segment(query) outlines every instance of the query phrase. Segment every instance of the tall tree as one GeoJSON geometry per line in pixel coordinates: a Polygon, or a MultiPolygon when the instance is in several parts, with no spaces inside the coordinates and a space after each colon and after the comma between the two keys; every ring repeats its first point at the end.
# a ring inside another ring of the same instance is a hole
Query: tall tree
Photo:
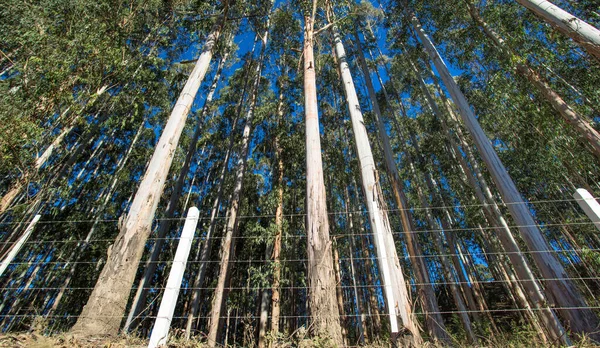
{"type": "Polygon", "coordinates": [[[551,302],[559,305],[558,313],[565,319],[571,330],[579,334],[589,334],[592,338],[597,334],[595,330],[599,322],[594,312],[589,309],[583,297],[566,272],[542,234],[523,199],[478,122],[473,112],[435,47],[424,31],[418,19],[413,12],[408,12],[409,19],[426,50],[437,69],[448,90],[459,109],[463,121],[469,130],[479,150],[480,155],[486,163],[495,182],[513,218],[517,222],[521,235],[532,252],[532,256],[541,273],[546,278],[545,285],[551,302]]]}
{"type": "Polygon", "coordinates": [[[389,138],[383,122],[383,117],[375,91],[361,45],[357,27],[354,33],[359,62],[373,109],[379,137],[383,149],[386,169],[398,209],[411,261],[416,278],[419,284],[417,288],[424,308],[428,331],[435,338],[444,342],[449,340],[436,298],[432,283],[423,253],[407,202],[408,202],[400,176],[395,161],[389,138]]]}
{"type": "Polygon", "coordinates": [[[469,12],[473,19],[481,28],[486,35],[505,58],[509,62],[515,64],[515,69],[517,73],[523,76],[528,80],[539,90],[542,95],[565,120],[570,125],[584,138],[588,141],[596,156],[600,158],[600,134],[583,116],[579,114],[569,105],[565,101],[541,76],[541,75],[530,67],[525,60],[520,57],[516,56],[514,52],[502,38],[486,23],[478,12],[471,0],[466,0],[467,5],[469,12]]]}
{"type": "Polygon", "coordinates": [[[343,345],[339,315],[339,311],[336,300],[336,288],[332,255],[332,244],[329,234],[329,224],[326,201],[326,193],[324,184],[316,84],[316,66],[314,56],[315,34],[315,19],[318,8],[318,0],[303,2],[304,32],[303,57],[304,61],[303,71],[304,75],[304,105],[306,136],[306,225],[308,264],[308,305],[311,317],[311,329],[316,336],[330,338],[335,345],[343,345]]]}
{"type": "Polygon", "coordinates": [[[265,58],[265,54],[267,46],[270,27],[270,14],[272,5],[272,1],[270,1],[267,19],[264,32],[261,36],[262,45],[259,57],[256,66],[254,80],[250,93],[250,103],[248,111],[246,115],[241,147],[239,153],[232,198],[230,201],[230,213],[226,225],[226,232],[221,245],[221,260],[216,288],[215,288],[209,325],[209,330],[207,338],[209,347],[216,347],[221,319],[221,314],[227,298],[226,293],[225,286],[230,277],[229,273],[231,268],[230,259],[234,256],[235,248],[235,243],[234,239],[238,233],[238,215],[240,207],[244,178],[246,171],[248,154],[250,146],[254,114],[257,104],[262,71],[265,58]]]}
{"type": "Polygon", "coordinates": [[[386,248],[387,243],[395,244],[384,203],[384,199],[381,195],[382,192],[366,128],[358,98],[347,60],[346,54],[337,25],[333,24],[333,31],[335,50],[352,125],[361,175],[370,225],[373,233],[384,286],[391,328],[391,334],[394,339],[400,332],[396,316],[399,315],[402,319],[402,324],[413,336],[416,342],[422,341],[412,311],[412,305],[409,298],[404,277],[395,248],[386,248]]]}
{"type": "Polygon", "coordinates": [[[196,94],[210,64],[214,48],[226,22],[229,5],[228,1],[225,1],[221,20],[216,23],[214,29],[207,38],[200,56],[184,87],[159,140],[147,170],[142,180],[115,242],[109,251],[107,262],[89,299],[72,330],[76,334],[85,336],[106,335],[116,335],[119,331],[121,320],[126,308],[130,288],[132,284],[148,237],[150,233],[154,216],[177,145],[196,94]]]}

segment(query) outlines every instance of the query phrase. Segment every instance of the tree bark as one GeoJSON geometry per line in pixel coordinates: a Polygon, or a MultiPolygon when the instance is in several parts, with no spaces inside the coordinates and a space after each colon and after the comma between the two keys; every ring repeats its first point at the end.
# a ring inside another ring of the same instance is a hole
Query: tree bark
{"type": "Polygon", "coordinates": [[[333,253],[333,258],[335,275],[336,287],[336,297],[339,310],[340,319],[341,323],[342,337],[344,343],[344,347],[348,345],[347,336],[347,319],[344,306],[343,290],[342,285],[342,277],[340,267],[340,259],[339,255],[338,244],[334,238],[333,253]]]}
{"type": "Polygon", "coordinates": [[[303,16],[305,21],[303,54],[304,62],[304,98],[306,137],[306,228],[308,261],[307,265],[308,275],[308,305],[311,317],[310,329],[312,334],[319,337],[331,339],[332,343],[339,346],[343,345],[338,308],[336,300],[336,289],[329,229],[323,173],[320,138],[316,84],[316,69],[313,50],[314,42],[314,14],[316,13],[317,1],[313,0],[313,7],[312,14],[303,16]]]}
{"type": "MultiPolygon", "coordinates": [[[[272,258],[274,263],[273,268],[273,276],[271,306],[271,331],[276,334],[279,333],[280,307],[281,306],[280,299],[281,265],[280,261],[282,236],[283,232],[283,218],[284,196],[284,173],[283,150],[281,146],[279,136],[276,134],[274,142],[276,152],[278,172],[277,181],[278,204],[275,212],[276,234],[273,243],[273,251],[272,258]]],[[[283,122],[283,104],[284,96],[281,90],[279,97],[279,101],[277,111],[279,121],[283,122]]]]}
{"type": "Polygon", "coordinates": [[[89,299],[71,332],[83,336],[108,335],[118,335],[121,320],[126,308],[130,290],[149,235],[154,216],[176,148],[194,99],[211,61],[214,47],[226,22],[229,3],[225,2],[223,19],[216,24],[212,32],[208,37],[196,65],[183,89],[159,140],[152,158],[132,203],[129,212],[113,246],[109,249],[107,262],[89,299]]]}

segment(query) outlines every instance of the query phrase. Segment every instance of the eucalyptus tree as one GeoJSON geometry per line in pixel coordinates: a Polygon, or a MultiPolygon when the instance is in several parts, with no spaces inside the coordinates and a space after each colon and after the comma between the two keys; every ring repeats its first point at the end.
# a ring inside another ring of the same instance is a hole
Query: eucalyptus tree
{"type": "Polygon", "coordinates": [[[545,0],[515,0],[520,4],[527,8],[546,21],[553,27],[571,38],[580,45],[600,62],[600,30],[580,19],[576,17],[549,1],[545,0]]]}
{"type": "MultiPolygon", "coordinates": [[[[542,275],[547,279],[553,279],[545,282],[549,300],[565,309],[558,309],[558,313],[568,322],[571,330],[579,334],[593,334],[598,319],[594,313],[587,307],[584,299],[574,283],[570,279],[543,236],[522,197],[477,120],[466,99],[455,82],[434,45],[424,31],[418,19],[411,10],[407,10],[407,17],[425,48],[458,108],[464,123],[471,133],[481,156],[486,163],[502,197],[508,205],[511,215],[519,226],[519,230],[530,250],[533,251],[532,256],[542,275]]],[[[558,334],[557,337],[565,337],[558,334]]]]}
{"type": "Polygon", "coordinates": [[[156,42],[157,28],[164,24],[164,6],[154,3],[141,4],[136,14],[129,14],[128,19],[119,26],[111,25],[124,17],[126,9],[120,8],[109,15],[99,16],[98,8],[106,4],[99,3],[96,7],[84,1],[73,3],[57,1],[43,6],[34,6],[24,13],[16,3],[2,9],[7,12],[7,18],[17,19],[3,22],[3,31],[11,35],[3,38],[3,49],[13,50],[7,62],[11,65],[11,74],[7,74],[2,86],[11,89],[2,105],[2,144],[3,162],[10,165],[12,156],[18,155],[19,166],[7,166],[6,171],[10,168],[19,168],[20,173],[2,174],[2,186],[7,185],[0,201],[0,214],[5,212],[13,204],[27,200],[31,194],[29,187],[45,180],[57,170],[56,159],[52,155],[60,152],[63,157],[67,147],[65,141],[75,128],[81,134],[81,128],[90,123],[89,116],[106,107],[108,90],[114,99],[120,99],[136,89],[125,79],[135,79],[139,72],[144,70],[146,48],[156,42]],[[102,29],[92,34],[84,29],[85,25],[92,25],[102,29]],[[20,140],[12,139],[12,131],[25,135],[20,140]],[[126,36],[136,41],[136,48],[126,42],[126,36]],[[36,99],[44,101],[31,107],[27,104],[36,99]],[[4,156],[5,146],[13,148],[4,156]],[[21,107],[12,109],[17,101],[21,107]],[[55,18],[61,18],[60,23],[54,23],[55,18]],[[132,76],[130,71],[132,67],[136,69],[132,76]],[[11,114],[4,113],[11,108],[11,114]],[[103,73],[110,70],[111,74],[103,73]]]}
{"type": "Polygon", "coordinates": [[[304,84],[304,105],[306,136],[306,224],[308,263],[309,294],[308,305],[311,317],[311,329],[316,336],[323,337],[330,337],[334,344],[343,345],[339,316],[339,311],[336,300],[336,290],[326,201],[321,150],[316,83],[316,66],[314,57],[315,33],[315,21],[320,8],[317,0],[308,1],[302,0],[300,5],[304,22],[303,64],[304,84]]]}
{"type": "MultiPolygon", "coordinates": [[[[595,155],[600,157],[600,134],[583,116],[579,114],[569,105],[565,101],[546,81],[521,58],[515,55],[514,51],[510,48],[503,38],[490,27],[483,19],[474,5],[471,0],[466,1],[469,12],[473,19],[481,28],[487,37],[492,41],[494,45],[502,54],[508,62],[514,62],[516,72],[527,79],[539,90],[542,95],[565,120],[567,123],[574,127],[578,134],[587,140],[592,148],[595,155]]],[[[600,33],[598,39],[600,44],[600,33]]]]}
{"type": "Polygon", "coordinates": [[[389,248],[388,245],[395,245],[392,235],[390,223],[385,208],[384,198],[380,187],[374,160],[358,98],[339,31],[338,26],[334,23],[332,27],[335,46],[335,50],[352,125],[361,175],[366,204],[369,214],[369,221],[374,236],[380,268],[382,272],[382,276],[391,329],[392,338],[398,335],[400,331],[397,320],[397,314],[401,317],[404,328],[410,332],[417,343],[421,341],[420,334],[417,328],[403,274],[395,248],[389,248]]]}
{"type": "Polygon", "coordinates": [[[394,158],[388,135],[383,122],[383,116],[375,92],[371,78],[371,72],[367,65],[361,45],[360,39],[358,35],[358,28],[354,29],[354,39],[359,62],[363,75],[373,110],[377,126],[378,134],[383,149],[386,169],[390,182],[401,220],[407,243],[407,248],[410,255],[413,268],[417,280],[420,285],[417,287],[424,305],[424,310],[427,323],[427,328],[432,336],[443,341],[447,341],[449,337],[445,328],[444,324],[436,298],[430,276],[423,256],[423,252],[418,239],[412,219],[403,185],[394,158]]]}
{"type": "Polygon", "coordinates": [[[191,165],[192,160],[196,152],[197,144],[204,127],[208,113],[209,108],[221,77],[221,73],[231,51],[232,35],[230,34],[231,39],[226,40],[229,42],[222,49],[221,58],[219,62],[211,85],[208,94],[205,99],[204,104],[197,118],[194,132],[190,140],[186,153],[185,161],[178,174],[175,186],[171,193],[164,217],[152,248],[151,254],[146,263],[146,269],[139,284],[123,331],[128,331],[132,322],[142,309],[148,292],[150,283],[156,269],[158,257],[162,250],[166,235],[170,228],[175,212],[177,209],[182,190],[191,165]]]}
{"type": "Polygon", "coordinates": [[[230,213],[226,225],[226,232],[221,244],[221,259],[216,288],[215,288],[209,325],[208,340],[208,345],[214,347],[217,343],[217,337],[220,326],[221,314],[226,298],[225,287],[231,267],[230,260],[234,255],[235,245],[234,239],[238,234],[238,214],[240,209],[244,178],[247,166],[247,161],[251,139],[253,119],[258,100],[258,96],[270,28],[270,14],[273,1],[268,1],[265,5],[268,13],[265,26],[265,30],[261,36],[261,49],[254,73],[254,79],[250,91],[249,107],[245,119],[245,123],[241,142],[242,141],[235,175],[235,179],[232,197],[230,201],[230,213]]]}
{"type": "Polygon", "coordinates": [[[272,27],[271,42],[268,53],[275,57],[278,74],[275,84],[279,92],[275,114],[273,142],[275,161],[273,173],[276,177],[275,186],[277,190],[277,204],[275,212],[275,235],[272,242],[272,253],[271,257],[273,262],[272,275],[272,284],[270,330],[275,335],[280,333],[280,320],[282,301],[281,297],[282,269],[281,256],[283,249],[283,243],[285,219],[284,214],[286,187],[286,164],[290,151],[286,145],[289,141],[292,121],[291,108],[293,94],[293,80],[298,77],[294,70],[298,64],[298,53],[288,48],[293,47],[300,47],[301,43],[300,39],[301,27],[299,20],[295,18],[292,8],[288,5],[277,8],[272,15],[272,27]]]}
{"type": "Polygon", "coordinates": [[[225,26],[229,5],[226,0],[223,4],[223,14],[208,37],[196,65],[184,87],[160,138],[147,170],[134,198],[115,242],[109,251],[109,258],[88,301],[72,331],[80,335],[91,336],[102,334],[118,334],[122,316],[126,307],[130,288],[133,283],[137,268],[150,232],[155,213],[170,165],[187,117],[198,89],[210,64],[214,46],[225,26]]]}

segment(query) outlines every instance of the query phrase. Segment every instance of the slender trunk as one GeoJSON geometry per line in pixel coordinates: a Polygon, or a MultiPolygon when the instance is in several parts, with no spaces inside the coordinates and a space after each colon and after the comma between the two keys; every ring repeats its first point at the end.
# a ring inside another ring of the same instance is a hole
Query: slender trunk
{"type": "MultiPolygon", "coordinates": [[[[283,232],[283,218],[284,196],[284,173],[283,150],[280,143],[278,134],[274,140],[277,159],[278,173],[277,181],[278,199],[278,203],[275,214],[276,234],[273,243],[273,251],[272,258],[274,263],[273,268],[273,276],[271,306],[271,331],[276,334],[279,333],[280,307],[281,306],[280,299],[281,265],[280,261],[282,236],[283,232]]],[[[280,92],[277,112],[280,122],[283,120],[283,103],[284,97],[283,92],[280,92]]]]}
{"type": "MultiPolygon", "coordinates": [[[[233,148],[235,139],[234,135],[241,114],[244,103],[246,92],[249,82],[246,75],[245,83],[239,99],[235,114],[236,115],[232,123],[230,136],[226,154],[223,160],[223,165],[219,177],[219,185],[216,196],[212,206],[209,227],[205,238],[205,242],[200,250],[199,248],[195,258],[196,262],[200,258],[200,263],[198,272],[193,283],[191,306],[188,313],[185,335],[186,339],[190,339],[194,323],[194,317],[197,317],[200,303],[200,295],[204,282],[204,278],[212,246],[214,230],[216,226],[216,217],[220,209],[221,202],[224,186],[224,180],[228,169],[228,165],[233,148]]],[[[256,40],[251,52],[254,53],[256,45],[256,40]]]]}
{"type": "MultiPolygon", "coordinates": [[[[203,122],[218,85],[223,67],[229,55],[229,49],[223,55],[219,63],[208,94],[205,100],[200,117],[196,120],[198,123],[192,136],[188,147],[184,163],[180,170],[179,174],[169,200],[164,217],[160,227],[154,244],[151,251],[151,255],[146,263],[144,274],[140,281],[128,316],[123,331],[128,332],[135,324],[134,317],[135,319],[145,305],[147,295],[158,263],[158,259],[167,234],[170,230],[172,220],[177,210],[182,190],[189,171],[192,160],[196,153],[197,144],[203,129],[203,122]]],[[[228,43],[231,44],[231,39],[228,43]]]]}
{"type": "Polygon", "coordinates": [[[147,170],[132,203],[128,214],[113,245],[109,250],[107,260],[96,285],[87,303],[71,332],[84,336],[107,335],[118,335],[121,320],[126,308],[130,290],[150,232],[155,213],[175,151],[191,106],[211,61],[214,48],[226,21],[228,4],[226,1],[223,18],[216,26],[208,38],[198,61],[179,97],[160,138],[147,170]]]}
{"type": "MultiPolygon", "coordinates": [[[[347,224],[347,228],[349,229],[349,236],[350,242],[348,246],[349,248],[352,284],[356,308],[355,309],[357,317],[359,334],[358,340],[362,344],[368,341],[366,323],[363,306],[363,301],[359,296],[356,279],[357,278],[353,255],[356,250],[356,248],[353,234],[355,234],[353,219],[353,214],[349,212],[350,200],[347,186],[344,191],[345,197],[345,212],[347,224]]],[[[363,236],[359,237],[363,239],[363,236]]]]}
{"type": "MultiPolygon", "coordinates": [[[[504,200],[508,204],[508,208],[531,252],[534,260],[544,278],[549,279],[545,283],[549,300],[563,309],[557,309],[575,333],[588,333],[593,339],[600,339],[599,334],[594,333],[598,324],[598,318],[587,306],[584,299],[573,282],[568,279],[568,275],[544,238],[523,199],[495,151],[490,141],[484,133],[468,103],[430,39],[425,33],[417,18],[411,12],[410,19],[416,31],[458,107],[463,120],[473,137],[482,157],[486,164],[504,200]]],[[[568,339],[561,330],[554,330],[554,334],[564,340],[568,339]]],[[[560,329],[560,323],[553,321],[548,323],[551,328],[560,329]]]]}
{"type": "Polygon", "coordinates": [[[407,247],[417,282],[422,285],[417,286],[419,293],[424,305],[424,309],[428,330],[432,337],[443,342],[448,342],[450,338],[446,330],[439,308],[423,253],[414,228],[410,211],[408,209],[407,200],[404,190],[403,184],[400,178],[395,162],[388,135],[382,120],[382,115],[371,79],[369,70],[362,50],[358,33],[354,32],[359,61],[373,108],[374,114],[377,124],[379,137],[383,147],[386,169],[392,188],[401,219],[402,224],[407,247]]]}
{"type": "MultiPolygon", "coordinates": [[[[216,196],[211,209],[211,215],[208,229],[204,239],[204,243],[201,248],[199,247],[194,259],[195,262],[200,261],[199,269],[195,276],[191,290],[191,304],[188,309],[188,315],[186,325],[185,337],[189,340],[193,329],[194,322],[194,318],[198,316],[201,294],[204,283],[204,278],[206,270],[208,266],[207,262],[210,257],[210,253],[212,249],[213,236],[216,225],[216,221],[217,215],[220,209],[222,196],[224,185],[224,180],[228,165],[230,154],[232,150],[232,144],[230,144],[224,158],[219,180],[219,185],[216,196]]],[[[226,216],[229,215],[227,211],[226,216]]]]}
{"type": "Polygon", "coordinates": [[[266,29],[262,37],[262,45],[260,54],[255,73],[255,79],[252,86],[249,109],[246,117],[242,140],[242,143],[239,155],[232,199],[230,203],[230,215],[228,219],[226,233],[222,242],[221,249],[221,260],[218,275],[218,279],[214,294],[207,338],[207,344],[211,347],[216,346],[220,325],[221,313],[226,299],[225,292],[225,285],[229,275],[231,266],[230,262],[230,258],[234,256],[235,246],[235,242],[234,238],[237,236],[238,216],[241,200],[244,177],[247,165],[247,160],[251,138],[253,118],[257,102],[263,64],[268,40],[270,18],[267,18],[267,22],[266,29]]]}
{"type": "MultiPolygon", "coordinates": [[[[370,256],[369,242],[366,237],[365,228],[364,229],[365,223],[362,219],[361,214],[357,214],[358,221],[357,225],[359,229],[358,232],[361,249],[364,255],[365,261],[362,265],[363,274],[365,275],[367,288],[362,290],[365,291],[368,298],[369,312],[369,316],[372,320],[372,337],[376,337],[381,331],[381,316],[379,310],[377,290],[374,286],[375,282],[373,278],[373,273],[375,269],[375,266],[370,256]]],[[[356,211],[360,208],[358,193],[354,195],[353,210],[356,211]]],[[[354,192],[357,192],[358,187],[354,179],[352,185],[354,192]]]]}
{"type": "Polygon", "coordinates": [[[515,0],[520,4],[527,8],[543,19],[556,29],[564,34],[568,36],[580,45],[590,54],[600,61],[600,30],[580,19],[563,10],[549,1],[543,0],[515,0]]]}
{"type": "Polygon", "coordinates": [[[331,339],[334,345],[343,345],[339,316],[339,311],[335,297],[335,281],[326,202],[321,151],[316,83],[316,69],[313,50],[314,42],[314,15],[316,11],[317,1],[313,0],[313,14],[304,16],[305,22],[303,55],[304,63],[304,97],[306,140],[306,227],[308,261],[307,265],[308,275],[308,305],[311,317],[310,329],[315,336],[331,339]]]}
{"type": "MultiPolygon", "coordinates": [[[[268,324],[269,303],[270,301],[269,296],[269,292],[268,288],[263,288],[261,292],[260,299],[259,312],[258,335],[258,341],[257,348],[265,348],[267,328],[268,324]]],[[[271,256],[272,252],[271,247],[267,246],[265,251],[265,263],[267,263],[270,256],[271,256]]],[[[227,345],[226,340],[223,344],[227,345]]]]}
{"type": "MultiPolygon", "coordinates": [[[[440,259],[446,280],[450,288],[453,299],[459,313],[459,317],[462,323],[470,343],[476,343],[477,339],[472,329],[471,322],[467,313],[467,309],[458,287],[449,261],[444,248],[441,236],[441,232],[433,232],[433,238],[437,249],[440,255],[440,259]]],[[[441,231],[441,227],[435,218],[433,217],[429,202],[422,190],[418,185],[416,185],[417,193],[425,212],[428,223],[431,229],[441,231]]],[[[434,196],[432,180],[428,172],[425,176],[426,183],[430,190],[430,194],[434,196]]],[[[414,167],[413,160],[409,157],[409,165],[414,179],[419,177],[414,167]]],[[[449,226],[443,226],[444,230],[448,230],[449,226]]],[[[413,138],[413,144],[415,144],[415,139],[413,138]]]]}
{"type": "MultiPolygon", "coordinates": [[[[75,126],[76,122],[80,115],[79,113],[77,116],[72,117],[70,122],[36,160],[32,171],[26,173],[16,182],[12,185],[8,192],[4,194],[0,200],[0,216],[10,207],[14,200],[22,191],[28,183],[28,181],[32,179],[42,167],[50,157],[55,149],[61,144],[66,136],[75,126]]],[[[88,103],[91,106],[106,89],[105,87],[99,89],[88,103]]],[[[68,112],[70,108],[69,106],[60,117],[68,112]]]]}
{"type": "MultiPolygon", "coordinates": [[[[0,200],[0,217],[8,209],[22,190],[26,187],[28,183],[51,156],[56,147],[62,143],[65,137],[72,129],[76,119],[85,111],[86,107],[93,105],[106,90],[107,86],[105,85],[97,90],[95,95],[87,102],[83,110],[75,117],[71,123],[49,146],[40,157],[36,158],[35,168],[31,172],[25,173],[23,177],[12,186],[6,194],[4,194],[0,200]]],[[[79,148],[69,156],[73,161],[68,161],[66,162],[72,165],[80,153],[79,148]]],[[[93,134],[100,128],[95,124],[87,134],[93,134]]],[[[134,72],[133,75],[132,80],[142,68],[142,64],[140,64],[134,72]]],[[[144,43],[150,39],[151,35],[154,31],[151,31],[145,38],[143,41],[144,43]]],[[[70,108],[69,106],[61,115],[58,119],[62,118],[67,113],[70,108]]],[[[86,145],[90,139],[89,137],[87,140],[82,142],[86,145]]],[[[150,51],[149,55],[155,50],[154,46],[150,51]]],[[[124,85],[123,89],[129,85],[129,82],[124,85]]],[[[55,170],[62,173],[63,169],[59,170],[55,170]]],[[[109,111],[109,113],[112,109],[114,102],[109,111]]],[[[100,109],[101,111],[104,107],[104,104],[100,109]]],[[[64,164],[61,168],[65,168],[64,164]]],[[[54,179],[49,182],[54,182],[54,179]]]]}
{"type": "Polygon", "coordinates": [[[0,277],[9,266],[9,265],[19,252],[23,245],[27,240],[33,231],[37,223],[41,217],[41,214],[36,214],[27,227],[25,231],[21,237],[10,249],[7,255],[2,261],[0,265],[0,277]]]}
{"type": "Polygon", "coordinates": [[[399,315],[405,328],[414,336],[416,341],[421,340],[415,321],[402,270],[399,266],[397,253],[390,252],[389,243],[394,246],[391,229],[386,210],[382,205],[384,198],[380,195],[381,191],[375,163],[357,95],[347,61],[347,57],[336,26],[334,25],[335,50],[343,83],[351,119],[361,174],[363,187],[370,223],[374,237],[384,287],[384,291],[390,319],[392,339],[395,339],[399,332],[397,317],[399,315]]]}
{"type": "Polygon", "coordinates": [[[348,345],[347,336],[347,319],[344,306],[343,290],[342,285],[342,279],[340,267],[340,261],[337,241],[334,238],[333,252],[335,277],[336,285],[336,294],[337,304],[339,309],[340,323],[341,321],[342,339],[345,347],[348,345]]]}
{"type": "MultiPolygon", "coordinates": [[[[466,141],[460,125],[449,102],[443,93],[432,71],[428,70],[429,76],[431,76],[453,124],[456,136],[471,165],[472,170],[476,176],[476,180],[462,156],[458,156],[468,181],[475,191],[477,197],[484,206],[483,210],[487,217],[496,227],[497,236],[508,255],[521,284],[513,283],[509,284],[515,296],[519,297],[520,293],[514,293],[515,290],[521,291],[521,287],[526,290],[529,301],[525,301],[527,314],[536,315],[543,324],[545,331],[538,331],[544,339],[556,340],[563,336],[564,329],[552,311],[545,306],[546,300],[541,287],[519,247],[501,211],[497,204],[475,157],[466,141]],[[531,307],[536,307],[536,314],[532,313],[531,307]]],[[[449,135],[450,142],[454,147],[454,152],[461,153],[453,139],[444,117],[440,113],[440,120],[444,129],[449,135]]],[[[415,70],[418,77],[422,82],[419,71],[415,70]]],[[[431,98],[428,90],[424,93],[431,98]]],[[[536,320],[536,327],[539,327],[536,320]]]]}
{"type": "Polygon", "coordinates": [[[567,104],[558,93],[554,91],[547,81],[544,80],[537,71],[533,70],[525,60],[517,56],[504,40],[484,21],[470,0],[466,0],[472,18],[482,29],[485,35],[490,39],[501,54],[510,62],[515,62],[515,69],[517,73],[523,76],[533,84],[538,89],[541,94],[573,129],[588,142],[596,156],[600,158],[600,133],[593,128],[592,125],[567,104]]]}

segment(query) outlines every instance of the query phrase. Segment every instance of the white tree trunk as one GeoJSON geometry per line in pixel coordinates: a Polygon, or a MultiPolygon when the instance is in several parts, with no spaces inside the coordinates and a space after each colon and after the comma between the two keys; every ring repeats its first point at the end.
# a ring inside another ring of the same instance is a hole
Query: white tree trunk
{"type": "MultiPolygon", "coordinates": [[[[423,302],[427,327],[431,335],[436,339],[447,343],[450,338],[446,330],[439,308],[423,253],[414,228],[411,214],[407,205],[407,198],[404,192],[404,187],[399,175],[388,135],[383,122],[382,115],[372,82],[369,69],[364,56],[357,30],[353,33],[357,44],[358,57],[372,105],[377,125],[379,138],[383,149],[388,177],[390,181],[401,220],[407,247],[417,282],[422,285],[416,287],[423,302]]],[[[389,233],[387,246],[391,249],[396,248],[389,233]]],[[[414,336],[417,345],[421,336],[414,336]]]]}
{"type": "Polygon", "coordinates": [[[387,236],[392,234],[387,213],[380,205],[384,198],[379,196],[380,191],[375,163],[356,91],[348,64],[346,54],[337,28],[334,24],[333,29],[336,54],[351,119],[361,174],[363,189],[371,227],[375,243],[379,266],[381,270],[383,287],[391,328],[392,337],[398,336],[399,332],[397,316],[401,316],[403,325],[415,338],[419,336],[407,291],[402,269],[395,267],[394,259],[398,254],[388,255],[387,244],[387,236]]]}
{"type": "Polygon", "coordinates": [[[600,62],[600,30],[580,19],[563,10],[549,1],[543,0],[515,0],[520,4],[532,11],[537,15],[549,23],[554,27],[568,36],[578,43],[600,62]]]}
{"type": "Polygon", "coordinates": [[[170,229],[173,217],[179,205],[179,201],[182,189],[188,174],[193,157],[195,157],[198,140],[203,129],[203,120],[206,116],[208,107],[211,103],[219,81],[223,66],[228,57],[229,51],[226,51],[220,61],[208,94],[205,100],[203,108],[188,147],[184,163],[180,171],[166,209],[164,219],[161,223],[155,242],[152,248],[151,255],[146,263],[146,269],[137,289],[134,299],[123,330],[127,333],[134,319],[140,312],[145,304],[147,294],[158,263],[156,262],[161,252],[166,236],[170,229]]]}
{"type": "Polygon", "coordinates": [[[0,265],[0,276],[1,276],[18,253],[33,231],[35,226],[41,217],[41,215],[37,213],[34,217],[19,240],[14,244],[7,255],[2,261],[0,265]]]}

